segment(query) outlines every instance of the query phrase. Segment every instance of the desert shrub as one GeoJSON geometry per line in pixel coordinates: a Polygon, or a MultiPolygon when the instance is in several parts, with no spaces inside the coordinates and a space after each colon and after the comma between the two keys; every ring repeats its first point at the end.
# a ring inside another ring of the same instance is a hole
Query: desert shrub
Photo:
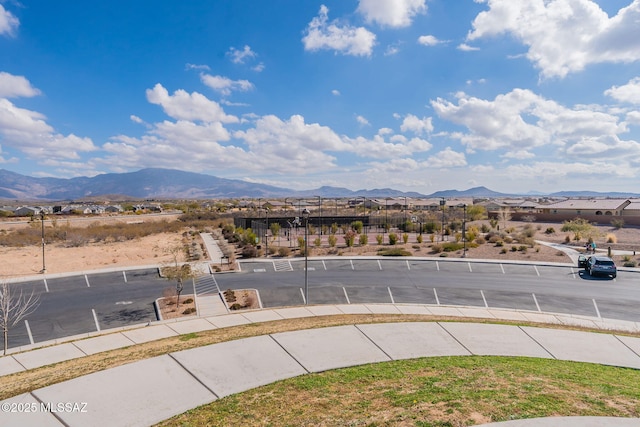
{"type": "Polygon", "coordinates": [[[545,230],[545,234],[549,235],[551,234],[555,234],[556,232],[555,228],[553,227],[549,227],[545,230]]]}
{"type": "Polygon", "coordinates": [[[606,236],[606,242],[609,243],[617,243],[617,238],[614,234],[610,233],[609,232],[606,236]]]}
{"type": "Polygon", "coordinates": [[[330,247],[335,247],[337,243],[337,237],[334,235],[336,234],[332,234],[328,236],[328,242],[330,247]]]}
{"type": "Polygon", "coordinates": [[[383,239],[384,239],[383,235],[378,234],[377,236],[376,234],[376,240],[378,245],[382,245],[383,243],[383,239]]]}
{"type": "Polygon", "coordinates": [[[437,253],[435,254],[442,252],[442,249],[443,251],[442,245],[438,244],[434,244],[431,248],[433,253],[437,253]]]}
{"type": "Polygon", "coordinates": [[[486,224],[483,223],[480,229],[482,233],[488,233],[490,231],[490,227],[486,224]]]}
{"type": "Polygon", "coordinates": [[[487,233],[485,237],[487,239],[489,243],[493,243],[494,244],[502,241],[502,238],[496,233],[487,233]]]}
{"type": "Polygon", "coordinates": [[[228,308],[231,310],[239,310],[243,308],[243,306],[242,305],[238,303],[234,303],[228,308]]]}
{"type": "Polygon", "coordinates": [[[190,304],[194,302],[193,298],[188,298],[184,300],[183,303],[186,304],[190,304]]]}
{"type": "Polygon", "coordinates": [[[464,246],[463,243],[457,242],[447,242],[442,245],[442,247],[444,252],[451,252],[463,249],[464,246]]]}
{"type": "Polygon", "coordinates": [[[254,258],[258,256],[258,250],[256,246],[251,245],[247,245],[242,248],[242,254],[243,258],[254,258]]]}
{"type": "Polygon", "coordinates": [[[423,244],[423,237],[420,233],[416,238],[416,241],[421,244],[422,242],[423,244]]]}
{"type": "Polygon", "coordinates": [[[518,251],[525,253],[527,252],[528,248],[526,245],[521,245],[518,247],[518,251]]]}
{"type": "Polygon", "coordinates": [[[438,256],[443,257],[448,257],[448,253],[447,252],[443,252],[438,256]]]}
{"type": "Polygon", "coordinates": [[[320,247],[322,243],[322,241],[320,237],[318,237],[314,239],[314,244],[316,247],[320,247]]]}
{"type": "Polygon", "coordinates": [[[183,311],[182,314],[187,315],[191,314],[196,312],[196,309],[192,307],[190,308],[188,308],[183,311]]]}
{"type": "Polygon", "coordinates": [[[513,238],[511,236],[507,235],[505,237],[504,235],[503,241],[508,244],[512,243],[513,242],[513,238]]]}
{"type": "Polygon", "coordinates": [[[291,252],[291,250],[287,247],[279,247],[278,250],[278,256],[282,257],[286,257],[290,256],[291,252]]]}
{"type": "Polygon", "coordinates": [[[344,237],[345,243],[347,247],[353,247],[353,246],[355,242],[356,232],[353,230],[349,230],[345,233],[344,237]]]}
{"type": "Polygon", "coordinates": [[[235,302],[236,300],[235,292],[233,290],[229,289],[227,289],[227,290],[223,292],[224,297],[227,302],[232,303],[230,302],[235,302]]]}
{"type": "Polygon", "coordinates": [[[536,232],[535,228],[530,224],[527,224],[523,229],[521,235],[523,235],[529,238],[531,238],[535,236],[536,232]]]}
{"type": "Polygon", "coordinates": [[[330,231],[332,235],[336,234],[339,228],[338,224],[336,223],[332,223],[330,227],[330,231]]]}
{"type": "Polygon", "coordinates": [[[397,234],[393,233],[390,233],[388,236],[390,246],[391,245],[396,245],[398,241],[398,237],[397,234]]]}
{"type": "Polygon", "coordinates": [[[363,227],[363,222],[361,221],[353,221],[351,225],[353,229],[358,234],[362,233],[363,227]]]}
{"type": "Polygon", "coordinates": [[[404,244],[406,244],[407,243],[409,238],[409,234],[407,233],[403,233],[402,238],[404,244]]]}
{"type": "Polygon", "coordinates": [[[475,238],[475,242],[480,245],[486,243],[486,240],[482,237],[480,236],[475,238]]]}
{"type": "Polygon", "coordinates": [[[506,247],[503,247],[500,252],[502,254],[506,254],[508,251],[506,247]]]}
{"type": "Polygon", "coordinates": [[[511,246],[511,249],[510,247],[511,252],[515,252],[519,249],[515,246],[511,246]]]}
{"type": "Polygon", "coordinates": [[[383,256],[410,256],[413,254],[412,253],[402,248],[392,248],[390,249],[381,249],[378,251],[378,255],[383,256]]]}
{"type": "Polygon", "coordinates": [[[616,229],[620,229],[624,227],[624,220],[622,219],[613,219],[611,222],[612,226],[616,229]]]}
{"type": "Polygon", "coordinates": [[[304,248],[305,244],[305,238],[302,236],[298,236],[297,239],[298,247],[302,249],[304,248]]]}
{"type": "Polygon", "coordinates": [[[416,250],[420,250],[421,246],[420,248],[420,245],[415,244],[417,245],[412,245],[412,248],[416,250]]]}
{"type": "Polygon", "coordinates": [[[424,222],[422,226],[423,230],[421,231],[431,234],[439,230],[439,224],[433,221],[429,221],[431,222],[424,222]]]}
{"type": "Polygon", "coordinates": [[[367,234],[360,234],[359,239],[359,244],[362,245],[367,245],[368,243],[368,238],[367,234]]]}
{"type": "Polygon", "coordinates": [[[564,240],[565,244],[571,243],[570,242],[571,240],[569,235],[566,235],[564,240]]]}

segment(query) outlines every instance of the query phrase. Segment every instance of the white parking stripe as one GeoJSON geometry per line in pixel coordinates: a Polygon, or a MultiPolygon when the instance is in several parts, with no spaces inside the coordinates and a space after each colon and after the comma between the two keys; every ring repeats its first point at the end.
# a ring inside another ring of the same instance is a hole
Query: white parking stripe
{"type": "Polygon", "coordinates": [[[87,275],[85,273],[84,278],[85,276],[85,281],[87,285],[87,287],[90,287],[90,283],[87,275]]]}
{"type": "Polygon", "coordinates": [[[472,263],[468,262],[468,267],[470,272],[472,272],[472,269],[471,264],[472,263]]]}
{"type": "Polygon", "coordinates": [[[382,270],[382,266],[380,260],[377,260],[378,266],[379,266],[379,270],[382,270]]]}
{"type": "Polygon", "coordinates": [[[504,268],[502,264],[500,264],[500,267],[502,271],[502,274],[505,274],[505,272],[504,268]]]}
{"type": "Polygon", "coordinates": [[[595,299],[592,299],[597,315],[598,318],[601,319],[601,315],[600,313],[595,299]]]}
{"type": "Polygon", "coordinates": [[[101,330],[97,317],[97,313],[96,315],[95,309],[92,309],[92,312],[93,316],[97,331],[101,331],[101,330]]]}
{"type": "Polygon", "coordinates": [[[127,278],[126,273],[125,271],[121,272],[123,273],[124,282],[127,283],[127,278]]]}
{"type": "Polygon", "coordinates": [[[307,304],[306,299],[305,297],[303,288],[300,288],[300,291],[302,296],[303,302],[306,305],[307,304]]]}
{"type": "Polygon", "coordinates": [[[538,313],[539,312],[543,312],[542,311],[539,305],[536,297],[535,294],[532,294],[535,304],[537,308],[538,313]]]}
{"type": "Polygon", "coordinates": [[[440,303],[437,293],[436,288],[433,288],[434,292],[434,294],[436,301],[437,305],[440,305],[440,303]]]}
{"type": "Polygon", "coordinates": [[[343,287],[344,294],[347,302],[348,304],[352,304],[351,303],[350,301],[345,287],[343,287]]]}
{"type": "Polygon", "coordinates": [[[408,260],[406,262],[408,270],[411,270],[410,264],[408,260]]]}
{"type": "Polygon", "coordinates": [[[437,260],[436,263],[437,271],[440,271],[439,266],[439,264],[437,260]]]}
{"type": "Polygon", "coordinates": [[[354,263],[353,265],[353,260],[350,260],[350,262],[352,270],[355,270],[354,263]]]}
{"type": "Polygon", "coordinates": [[[25,324],[27,331],[31,346],[32,345],[34,344],[34,342],[33,338],[32,333],[29,326],[28,320],[25,320],[25,324]]]}
{"type": "Polygon", "coordinates": [[[49,290],[46,278],[43,279],[44,283],[45,289],[48,294],[49,290]]]}
{"type": "Polygon", "coordinates": [[[571,269],[571,273],[574,279],[576,278],[576,273],[573,267],[571,269]]]}
{"type": "Polygon", "coordinates": [[[537,268],[538,267],[534,265],[534,268],[536,272],[537,276],[540,276],[540,274],[537,268]]]}
{"type": "Polygon", "coordinates": [[[484,302],[485,308],[489,308],[486,298],[483,291],[481,289],[481,295],[484,302]]]}
{"type": "Polygon", "coordinates": [[[395,304],[395,303],[390,287],[388,287],[388,290],[391,301],[391,304],[395,304]]]}
{"type": "Polygon", "coordinates": [[[323,261],[322,259],[322,263],[325,271],[327,270],[326,264],[324,259],[323,261]]]}

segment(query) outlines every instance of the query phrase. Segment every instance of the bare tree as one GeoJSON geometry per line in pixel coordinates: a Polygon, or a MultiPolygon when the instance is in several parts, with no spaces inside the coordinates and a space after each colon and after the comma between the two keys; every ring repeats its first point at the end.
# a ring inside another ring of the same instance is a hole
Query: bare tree
{"type": "Polygon", "coordinates": [[[23,294],[22,290],[15,292],[14,287],[10,286],[6,279],[0,282],[0,330],[2,328],[4,345],[3,350],[3,355],[7,355],[8,343],[8,333],[10,328],[14,326],[23,319],[34,311],[39,306],[39,296],[32,291],[29,295],[23,294]]]}
{"type": "Polygon", "coordinates": [[[501,223],[502,221],[503,227],[503,231],[506,231],[507,222],[511,220],[512,218],[510,210],[507,208],[501,208],[498,213],[498,218],[501,223]]]}
{"type": "Polygon", "coordinates": [[[173,265],[166,266],[163,270],[165,277],[169,280],[176,280],[176,292],[177,294],[176,307],[179,307],[179,299],[183,289],[183,283],[185,279],[196,277],[190,265],[186,263],[180,264],[181,260],[185,255],[185,248],[181,245],[177,245],[166,250],[173,258],[173,265]]]}

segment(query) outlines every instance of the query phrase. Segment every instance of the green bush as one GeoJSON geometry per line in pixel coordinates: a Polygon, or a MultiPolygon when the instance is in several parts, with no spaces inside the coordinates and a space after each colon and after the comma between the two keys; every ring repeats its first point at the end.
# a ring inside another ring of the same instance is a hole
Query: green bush
{"type": "Polygon", "coordinates": [[[388,236],[390,246],[391,245],[396,245],[398,241],[398,237],[397,234],[393,233],[390,233],[388,236]]]}
{"type": "Polygon", "coordinates": [[[390,249],[381,249],[378,251],[378,255],[383,256],[410,256],[413,254],[412,253],[404,249],[400,248],[394,248],[390,249]]]}
{"type": "Polygon", "coordinates": [[[333,234],[332,234],[328,236],[328,242],[330,247],[332,248],[336,246],[337,242],[337,237],[333,234]]]}
{"type": "Polygon", "coordinates": [[[383,243],[383,235],[376,235],[376,240],[378,245],[382,245],[383,243]]]}
{"type": "Polygon", "coordinates": [[[360,234],[359,239],[359,244],[362,245],[367,245],[368,243],[368,238],[367,234],[360,234]]]}

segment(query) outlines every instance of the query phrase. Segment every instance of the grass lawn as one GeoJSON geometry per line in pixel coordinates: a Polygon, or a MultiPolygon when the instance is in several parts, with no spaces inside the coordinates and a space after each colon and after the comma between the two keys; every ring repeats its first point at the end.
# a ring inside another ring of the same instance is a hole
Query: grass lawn
{"type": "Polygon", "coordinates": [[[456,356],[380,363],[336,370],[293,378],[227,397],[165,421],[161,426],[395,426],[466,426],[489,422],[526,418],[554,416],[603,416],[640,417],[640,371],[599,365],[542,359],[469,356],[456,356]]]}

